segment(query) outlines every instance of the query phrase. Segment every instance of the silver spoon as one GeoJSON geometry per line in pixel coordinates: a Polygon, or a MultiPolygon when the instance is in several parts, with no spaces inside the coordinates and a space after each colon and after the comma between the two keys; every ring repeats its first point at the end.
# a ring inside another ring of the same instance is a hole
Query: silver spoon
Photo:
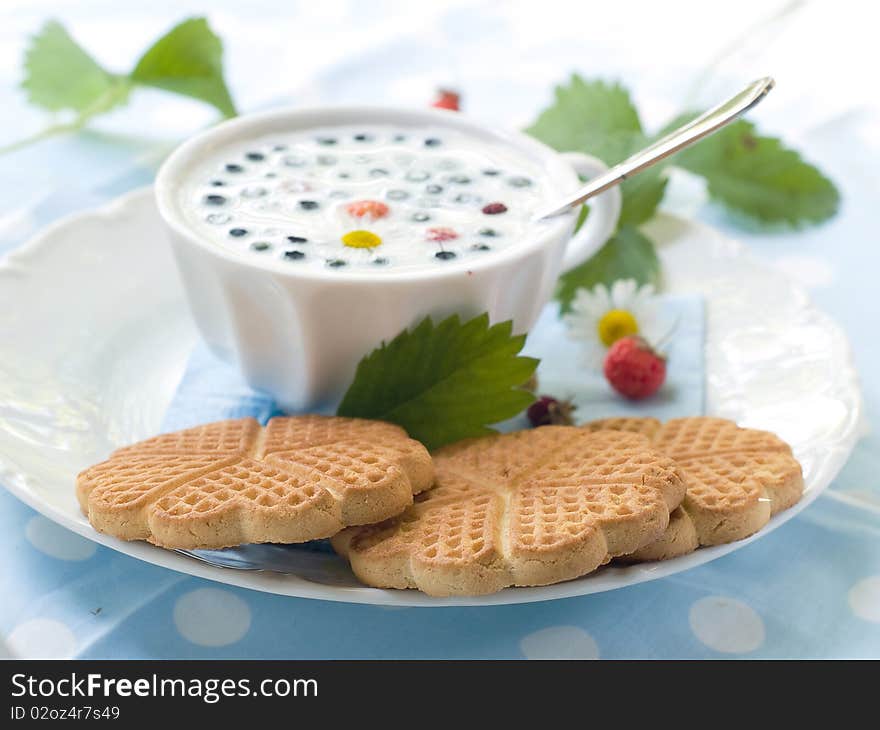
{"type": "Polygon", "coordinates": [[[717,131],[755,106],[768,94],[775,84],[772,78],[766,77],[752,83],[739,93],[629,157],[588,182],[561,202],[540,211],[534,218],[539,220],[563,213],[636,174],[680,150],[717,131]]]}

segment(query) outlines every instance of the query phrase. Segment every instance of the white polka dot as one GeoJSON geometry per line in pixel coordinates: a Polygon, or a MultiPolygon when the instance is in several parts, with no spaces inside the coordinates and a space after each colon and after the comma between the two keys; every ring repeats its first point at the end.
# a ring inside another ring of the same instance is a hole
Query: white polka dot
{"type": "Polygon", "coordinates": [[[880,623],[880,574],[866,578],[860,581],[849,591],[848,598],[851,609],[857,617],[870,622],[880,623]]]}
{"type": "Polygon", "coordinates": [[[703,644],[719,652],[730,653],[748,653],[761,646],[765,638],[765,629],[761,617],[751,608],[743,602],[723,596],[709,596],[695,602],[690,609],[689,620],[692,631],[703,644]]]}
{"type": "Polygon", "coordinates": [[[58,621],[47,619],[32,619],[16,626],[6,638],[9,650],[13,655],[22,658],[44,659],[67,658],[72,657],[76,649],[77,641],[72,631],[66,626],[58,621]]]}
{"type": "Polygon", "coordinates": [[[600,654],[598,646],[592,636],[580,628],[572,626],[558,626],[540,630],[524,637],[520,642],[520,647],[524,656],[529,659],[598,659],[600,654]]]}
{"type": "Polygon", "coordinates": [[[41,515],[36,515],[26,524],[25,535],[32,546],[41,552],[53,558],[70,561],[81,561],[89,559],[95,554],[97,547],[95,543],[64,528],[41,515]]]}
{"type": "Polygon", "coordinates": [[[181,635],[187,640],[200,646],[215,647],[228,645],[239,641],[248,631],[251,621],[251,613],[249,607],[241,598],[227,591],[213,588],[202,588],[187,593],[178,600],[174,608],[174,622],[181,635]]]}

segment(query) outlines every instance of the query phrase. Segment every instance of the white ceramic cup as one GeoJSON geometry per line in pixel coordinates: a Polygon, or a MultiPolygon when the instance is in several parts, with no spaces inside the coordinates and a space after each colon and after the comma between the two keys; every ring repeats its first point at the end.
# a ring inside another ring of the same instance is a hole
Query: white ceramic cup
{"type": "Polygon", "coordinates": [[[371,107],[328,107],[275,111],[233,119],[201,133],[178,147],[161,167],[154,187],[159,210],[170,232],[170,238],[194,318],[203,337],[215,354],[239,367],[250,386],[270,393],[284,409],[299,410],[334,401],[344,393],[363,355],[429,315],[437,321],[455,313],[465,319],[487,312],[493,323],[512,319],[515,332],[527,332],[551,296],[559,274],[583,262],[599,249],[615,229],[621,206],[620,190],[613,188],[592,199],[589,217],[574,238],[575,211],[538,224],[533,237],[483,257],[415,271],[352,272],[293,269],[229,250],[203,237],[189,226],[183,212],[182,184],[193,165],[219,147],[240,140],[304,129],[353,124],[390,124],[405,128],[444,127],[508,146],[542,166],[560,194],[572,191],[579,183],[578,175],[590,178],[608,169],[600,160],[577,153],[559,153],[521,133],[493,129],[457,113],[433,109],[411,110],[371,107]]]}

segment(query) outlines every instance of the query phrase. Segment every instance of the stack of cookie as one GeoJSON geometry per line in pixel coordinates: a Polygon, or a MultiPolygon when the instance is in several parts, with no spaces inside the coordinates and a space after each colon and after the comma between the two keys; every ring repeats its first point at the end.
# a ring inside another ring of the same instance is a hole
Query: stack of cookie
{"type": "Polygon", "coordinates": [[[553,426],[459,442],[430,454],[400,428],[383,422],[320,416],[273,418],[265,428],[252,419],[226,421],[157,437],[114,452],[110,459],[81,473],[76,486],[80,503],[95,529],[126,539],[143,539],[168,548],[215,548],[254,542],[294,543],[328,537],[362,582],[382,588],[415,588],[437,596],[491,593],[509,586],[545,585],[581,577],[612,560],[639,561],[670,558],[709,545],[741,539],[760,529],[774,513],[795,504],[803,490],[802,470],[785,443],[769,432],[744,429],[720,418],[687,418],[662,424],[652,419],[609,419],[581,427],[553,426]]]}

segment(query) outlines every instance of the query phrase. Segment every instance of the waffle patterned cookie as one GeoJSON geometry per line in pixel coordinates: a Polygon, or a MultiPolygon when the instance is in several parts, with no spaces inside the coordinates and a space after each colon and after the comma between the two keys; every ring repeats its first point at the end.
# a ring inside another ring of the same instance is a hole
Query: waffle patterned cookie
{"type": "Polygon", "coordinates": [[[402,515],[377,525],[347,529],[333,538],[334,549],[348,558],[356,575],[362,582],[376,587],[415,588],[436,596],[487,594],[509,586],[548,585],[587,574],[616,556],[630,553],[658,539],[667,528],[670,512],[680,504],[686,489],[673,460],[648,448],[645,436],[612,432],[590,433],[574,427],[548,426],[537,429],[465,441],[439,450],[435,455],[436,487],[418,497],[402,515]]]}
{"type": "Polygon", "coordinates": [[[264,429],[251,418],[223,421],[155,437],[118,450],[106,461],[84,471],[77,478],[77,495],[82,509],[96,530],[127,540],[143,539],[168,548],[216,548],[256,542],[296,543],[331,536],[347,526],[377,522],[402,512],[413,500],[413,495],[429,488],[433,481],[433,463],[425,448],[397,426],[377,421],[318,416],[273,418],[264,429]]]}
{"type": "Polygon", "coordinates": [[[799,500],[803,490],[803,479],[800,464],[793,458],[789,445],[770,432],[741,428],[729,420],[705,417],[674,419],[664,424],[650,418],[623,418],[599,420],[583,427],[601,434],[613,429],[645,435],[656,449],[675,459],[683,472],[687,486],[686,496],[680,508],[673,513],[669,526],[661,539],[623,558],[630,561],[658,560],[680,556],[703,546],[723,544],[744,538],[760,530],[774,514],[791,506],[799,500]]]}

